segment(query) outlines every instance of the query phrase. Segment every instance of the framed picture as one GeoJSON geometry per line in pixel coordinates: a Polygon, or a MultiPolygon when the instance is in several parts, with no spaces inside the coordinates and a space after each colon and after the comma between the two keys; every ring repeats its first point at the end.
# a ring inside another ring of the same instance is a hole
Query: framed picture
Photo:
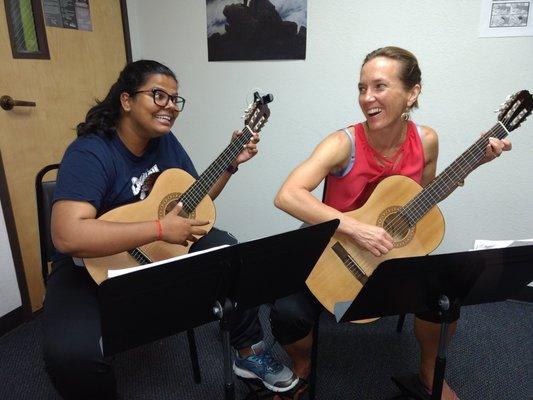
{"type": "Polygon", "coordinates": [[[41,0],[4,0],[6,16],[13,58],[32,59],[50,59],[42,8],[41,0]]]}
{"type": "Polygon", "coordinates": [[[306,55],[307,7],[307,0],[206,0],[207,22],[208,61],[253,60],[276,60],[305,59],[306,55]]]}

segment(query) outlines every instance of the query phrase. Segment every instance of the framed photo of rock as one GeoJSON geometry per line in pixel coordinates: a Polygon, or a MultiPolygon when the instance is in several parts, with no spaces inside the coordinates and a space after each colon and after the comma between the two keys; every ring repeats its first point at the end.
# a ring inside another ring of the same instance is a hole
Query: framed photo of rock
{"type": "Polygon", "coordinates": [[[207,22],[208,61],[262,60],[302,60],[306,58],[307,0],[206,0],[207,22]]]}

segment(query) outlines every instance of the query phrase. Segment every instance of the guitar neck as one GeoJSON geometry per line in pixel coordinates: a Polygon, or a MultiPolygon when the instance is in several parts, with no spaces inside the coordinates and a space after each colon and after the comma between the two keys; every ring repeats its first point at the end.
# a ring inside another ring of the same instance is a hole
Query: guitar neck
{"type": "Polygon", "coordinates": [[[251,129],[247,126],[245,126],[240,136],[229,144],[209,167],[201,174],[199,178],[183,195],[180,200],[183,204],[183,208],[189,213],[193,211],[229,166],[242,151],[245,144],[249,142],[253,135],[251,129]]]}
{"type": "Polygon", "coordinates": [[[483,135],[431,182],[416,196],[407,204],[403,208],[402,213],[411,226],[415,225],[431,208],[451,194],[457,187],[459,182],[464,181],[468,174],[476,168],[484,157],[489,137],[495,137],[499,139],[505,138],[508,134],[508,132],[501,123],[497,123],[487,132],[483,135]]]}

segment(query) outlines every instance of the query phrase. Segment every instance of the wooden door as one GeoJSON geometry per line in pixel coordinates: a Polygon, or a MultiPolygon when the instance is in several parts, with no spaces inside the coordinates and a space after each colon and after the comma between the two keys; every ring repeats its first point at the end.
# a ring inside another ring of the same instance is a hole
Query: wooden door
{"type": "Polygon", "coordinates": [[[16,107],[9,111],[0,109],[0,144],[22,257],[23,264],[33,311],[42,306],[44,290],[40,273],[40,257],[34,183],[35,174],[46,164],[59,162],[67,146],[76,136],[75,127],[81,121],[96,98],[103,98],[126,62],[126,54],[120,0],[90,0],[92,31],[86,31],[46,27],[50,60],[22,59],[13,59],[5,14],[4,0],[0,0],[0,96],[9,95],[14,99],[37,102],[35,107],[16,107]]]}

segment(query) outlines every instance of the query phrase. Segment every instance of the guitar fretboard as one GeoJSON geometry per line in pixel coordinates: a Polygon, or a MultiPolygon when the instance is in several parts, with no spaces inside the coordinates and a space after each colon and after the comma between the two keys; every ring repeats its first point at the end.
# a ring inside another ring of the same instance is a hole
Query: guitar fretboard
{"type": "Polygon", "coordinates": [[[452,193],[467,176],[472,171],[477,167],[485,155],[489,137],[495,137],[499,139],[505,138],[508,134],[507,130],[499,123],[498,123],[482,136],[430,183],[402,209],[401,213],[409,220],[412,225],[416,224],[432,207],[452,193]]]}
{"type": "Polygon", "coordinates": [[[180,200],[183,204],[183,208],[186,212],[191,213],[208,193],[211,188],[225,171],[228,167],[243,150],[245,144],[249,142],[252,137],[252,130],[246,125],[241,135],[230,143],[210,166],[201,174],[199,178],[182,196],[180,200]]]}

